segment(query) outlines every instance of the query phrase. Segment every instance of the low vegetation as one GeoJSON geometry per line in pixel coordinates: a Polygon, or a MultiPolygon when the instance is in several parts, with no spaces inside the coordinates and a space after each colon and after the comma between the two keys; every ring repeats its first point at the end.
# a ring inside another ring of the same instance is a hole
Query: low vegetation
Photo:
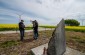
{"type": "MultiPolygon", "coordinates": [[[[17,30],[15,31],[19,30],[18,24],[0,24],[0,31],[11,31],[9,30],[14,31],[17,30]]],[[[25,29],[25,30],[29,30],[33,28],[30,26],[28,28],[28,25],[25,29]]]]}
{"type": "MultiPolygon", "coordinates": [[[[25,33],[24,41],[23,42],[19,41],[20,37],[19,38],[19,33],[15,33],[5,34],[0,34],[0,54],[3,55],[32,55],[30,51],[31,49],[41,45],[49,42],[49,40],[52,36],[53,30],[47,30],[45,31],[39,31],[39,38],[37,40],[33,40],[33,32],[29,32],[25,33]]],[[[85,33],[83,32],[68,31],[65,32],[66,36],[66,43],[68,47],[75,49],[82,52],[85,52],[85,33]]]]}
{"type": "Polygon", "coordinates": [[[57,26],[40,26],[38,27],[47,28],[55,28],[57,26]]]}
{"type": "Polygon", "coordinates": [[[66,32],[66,36],[67,46],[68,46],[79,51],[85,52],[85,33],[80,32],[68,31],[66,32]]]}
{"type": "MultiPolygon", "coordinates": [[[[85,26],[65,26],[65,30],[67,31],[71,31],[80,32],[85,32],[85,26]]],[[[39,27],[46,28],[55,28],[57,26],[41,26],[39,27]]]]}
{"type": "Polygon", "coordinates": [[[64,28],[68,31],[72,31],[79,32],[85,32],[85,26],[67,26],[64,28]]]}
{"type": "Polygon", "coordinates": [[[66,19],[65,22],[66,25],[71,26],[79,26],[80,24],[81,23],[74,19],[66,19]]]}
{"type": "Polygon", "coordinates": [[[19,43],[19,42],[12,40],[10,41],[6,41],[2,43],[0,43],[0,47],[5,48],[18,45],[19,43]]]}
{"type": "MultiPolygon", "coordinates": [[[[0,31],[8,31],[12,30],[12,31],[16,30],[20,30],[19,29],[17,24],[0,24],[0,31]]],[[[65,30],[70,31],[83,32],[85,32],[85,26],[65,26],[65,30]]],[[[55,26],[40,26],[38,27],[45,28],[52,28],[50,29],[57,27],[55,26]]],[[[32,28],[32,26],[28,26],[24,29],[27,30],[33,29],[32,28]]]]}

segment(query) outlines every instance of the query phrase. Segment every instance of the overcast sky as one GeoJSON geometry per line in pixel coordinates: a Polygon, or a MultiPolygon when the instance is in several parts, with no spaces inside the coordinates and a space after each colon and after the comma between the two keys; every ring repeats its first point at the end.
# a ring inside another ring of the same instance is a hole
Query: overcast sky
{"type": "Polygon", "coordinates": [[[81,21],[81,19],[85,19],[85,0],[0,0],[0,23],[18,23],[20,19],[19,20],[19,15],[21,15],[21,19],[25,20],[25,24],[30,24],[30,20],[36,20],[40,23],[38,24],[46,24],[53,25],[57,25],[57,24],[62,18],[66,19],[70,18],[68,19],[75,19],[79,21],[80,23],[81,21]]]}

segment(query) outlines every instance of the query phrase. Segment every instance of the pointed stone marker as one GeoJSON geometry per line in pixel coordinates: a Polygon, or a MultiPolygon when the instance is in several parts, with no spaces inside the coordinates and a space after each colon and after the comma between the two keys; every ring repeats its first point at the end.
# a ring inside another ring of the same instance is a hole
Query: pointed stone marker
{"type": "Polygon", "coordinates": [[[46,53],[48,53],[48,55],[85,55],[85,53],[82,53],[78,51],[70,48],[68,47],[66,48],[66,40],[65,40],[65,24],[64,24],[64,20],[62,19],[55,29],[53,33],[52,38],[50,39],[49,43],[37,47],[32,49],[31,50],[34,55],[47,55],[46,53]],[[65,51],[67,51],[65,52],[65,51]],[[65,54],[64,54],[65,53],[65,54]]]}
{"type": "Polygon", "coordinates": [[[48,45],[48,50],[47,51],[48,55],[63,55],[64,54],[66,50],[66,46],[65,33],[65,26],[64,19],[62,19],[55,29],[52,35],[52,37],[49,42],[48,45]]]}

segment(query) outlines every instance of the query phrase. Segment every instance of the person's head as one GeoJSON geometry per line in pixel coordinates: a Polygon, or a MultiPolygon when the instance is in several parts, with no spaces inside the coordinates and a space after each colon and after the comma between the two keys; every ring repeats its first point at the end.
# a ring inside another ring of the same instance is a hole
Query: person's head
{"type": "Polygon", "coordinates": [[[24,20],[21,20],[21,22],[24,22],[24,20]]]}
{"type": "Polygon", "coordinates": [[[34,21],[36,21],[35,19],[34,21]]]}
{"type": "Polygon", "coordinates": [[[32,21],[32,23],[33,25],[35,21],[32,21]]]}
{"type": "Polygon", "coordinates": [[[37,20],[33,20],[36,22],[37,24],[37,20]]]}

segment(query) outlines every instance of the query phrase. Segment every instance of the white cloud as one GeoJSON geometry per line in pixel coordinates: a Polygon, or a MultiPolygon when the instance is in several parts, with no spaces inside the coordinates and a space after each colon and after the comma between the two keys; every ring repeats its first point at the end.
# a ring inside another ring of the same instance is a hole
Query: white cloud
{"type": "MultiPolygon", "coordinates": [[[[37,17],[32,17],[28,14],[27,13],[23,13],[25,14],[21,17],[26,20],[30,20],[30,17],[33,21],[33,19],[39,20],[41,24],[43,23],[52,24],[57,23],[62,19],[60,18],[65,18],[66,20],[67,17],[72,18],[71,16],[74,16],[72,15],[77,16],[80,12],[82,15],[85,11],[84,8],[85,10],[85,1],[83,0],[82,1],[78,0],[10,0],[4,1],[6,0],[0,0],[3,2],[8,5],[9,5],[10,8],[18,10],[22,10],[21,11],[17,11],[19,12],[12,10],[10,10],[3,8],[3,10],[8,10],[8,15],[16,16],[15,13],[19,13],[22,12],[20,13],[24,12],[28,12],[29,13],[29,11],[37,15],[37,17]],[[47,19],[49,20],[47,23],[47,19]],[[41,18],[42,15],[43,18],[41,18]],[[48,18],[46,19],[44,18],[48,18]]],[[[7,14],[7,12],[0,11],[1,12],[4,14],[7,14]]]]}

